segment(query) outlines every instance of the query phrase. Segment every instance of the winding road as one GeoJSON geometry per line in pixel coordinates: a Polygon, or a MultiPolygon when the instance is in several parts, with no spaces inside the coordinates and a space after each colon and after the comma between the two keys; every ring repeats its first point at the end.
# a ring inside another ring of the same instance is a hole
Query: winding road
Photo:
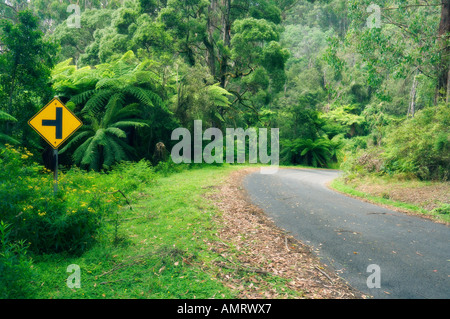
{"type": "Polygon", "coordinates": [[[295,237],[312,248],[322,261],[353,287],[364,293],[377,298],[408,299],[450,299],[450,230],[448,226],[417,217],[394,211],[343,195],[327,188],[326,183],[339,176],[340,172],[335,170],[305,169],[280,169],[276,174],[266,175],[255,173],[246,176],[243,183],[252,203],[258,206],[280,227],[288,231],[295,237]],[[368,269],[369,265],[378,265],[373,268],[368,269]],[[379,289],[376,284],[379,278],[379,289]]]}

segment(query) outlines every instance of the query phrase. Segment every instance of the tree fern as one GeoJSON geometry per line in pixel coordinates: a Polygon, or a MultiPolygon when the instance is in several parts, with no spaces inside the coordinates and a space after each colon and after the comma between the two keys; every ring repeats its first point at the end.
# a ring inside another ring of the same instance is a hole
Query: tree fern
{"type": "MultiPolygon", "coordinates": [[[[77,131],[61,152],[73,151],[73,159],[76,164],[86,168],[97,170],[110,167],[114,162],[131,159],[136,152],[130,144],[138,148],[143,137],[148,137],[148,128],[157,117],[166,114],[170,114],[161,98],[155,91],[154,77],[150,68],[151,64],[147,61],[141,62],[135,57],[134,53],[129,51],[119,60],[99,65],[94,69],[88,67],[74,71],[68,61],[60,64],[53,77],[58,80],[58,89],[67,92],[76,92],[69,100],[75,104],[75,110],[79,110],[84,126],[77,131]],[[68,82],[63,82],[57,75],[66,73],[68,82]],[[85,89],[80,89],[80,85],[85,89]]],[[[219,101],[222,105],[226,101],[219,101]]]]}
{"type": "Polygon", "coordinates": [[[123,85],[123,81],[119,80],[121,79],[113,78],[106,78],[99,80],[96,84],[96,88],[97,90],[106,89],[114,89],[119,88],[123,85]]]}
{"type": "Polygon", "coordinates": [[[91,113],[95,114],[101,111],[102,109],[107,103],[111,97],[115,92],[111,89],[106,89],[108,90],[98,90],[97,93],[93,94],[86,103],[83,109],[82,110],[83,113],[91,113]]]}
{"type": "Polygon", "coordinates": [[[126,137],[126,133],[122,130],[116,127],[108,127],[105,131],[109,134],[113,135],[119,138],[124,138],[126,137]]]}
{"type": "Polygon", "coordinates": [[[283,147],[282,154],[284,160],[292,161],[292,157],[300,157],[297,162],[316,167],[327,167],[331,161],[336,159],[337,152],[342,146],[341,142],[337,141],[332,141],[325,137],[314,139],[304,139],[300,138],[293,140],[284,140],[280,143],[283,147]]]}

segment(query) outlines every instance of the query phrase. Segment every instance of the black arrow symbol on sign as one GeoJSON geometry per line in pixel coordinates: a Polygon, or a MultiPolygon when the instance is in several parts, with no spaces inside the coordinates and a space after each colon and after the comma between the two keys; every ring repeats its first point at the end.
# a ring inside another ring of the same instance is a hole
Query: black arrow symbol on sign
{"type": "Polygon", "coordinates": [[[54,120],[42,120],[42,126],[55,126],[56,131],[55,136],[56,139],[62,139],[62,126],[63,112],[63,108],[61,107],[56,107],[56,119],[54,120]]]}

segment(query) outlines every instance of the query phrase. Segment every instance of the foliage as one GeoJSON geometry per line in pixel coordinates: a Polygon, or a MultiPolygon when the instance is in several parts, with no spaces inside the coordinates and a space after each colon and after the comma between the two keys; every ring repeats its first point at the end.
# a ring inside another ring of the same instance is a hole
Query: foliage
{"type": "Polygon", "coordinates": [[[355,152],[343,166],[347,171],[355,173],[373,172],[380,174],[404,174],[426,180],[448,180],[450,171],[450,160],[449,156],[450,138],[449,126],[450,120],[450,113],[448,105],[441,105],[436,107],[429,107],[419,111],[414,118],[407,119],[398,124],[394,123],[387,127],[385,136],[380,140],[380,144],[372,144],[366,149],[361,149],[355,152]]]}
{"type": "Polygon", "coordinates": [[[322,137],[314,140],[310,139],[306,139],[284,140],[282,143],[283,148],[282,155],[289,162],[313,166],[314,167],[328,167],[331,162],[337,160],[337,150],[341,147],[341,143],[338,139],[331,140],[322,137]]]}
{"type": "MultiPolygon", "coordinates": [[[[0,142],[13,144],[17,144],[20,142],[18,141],[10,136],[10,135],[3,133],[2,134],[0,130],[0,142]]],[[[17,119],[5,112],[0,110],[0,123],[5,122],[17,122],[17,119]]]]}
{"type": "Polygon", "coordinates": [[[68,251],[79,252],[89,246],[98,227],[98,214],[93,213],[98,207],[98,203],[93,200],[86,200],[86,204],[82,208],[76,198],[61,190],[58,196],[54,197],[51,176],[42,172],[46,169],[36,164],[29,163],[31,153],[13,148],[9,146],[1,151],[1,162],[6,171],[1,176],[0,190],[2,219],[13,226],[11,237],[15,240],[26,240],[30,245],[29,249],[34,252],[42,253],[68,251]]]}
{"type": "Polygon", "coordinates": [[[348,134],[349,137],[353,137],[356,133],[356,130],[361,127],[364,123],[364,117],[360,115],[349,113],[354,110],[353,106],[348,105],[346,106],[338,106],[328,112],[322,114],[321,117],[326,120],[329,125],[335,125],[337,124],[339,128],[343,128],[345,130],[336,132],[338,133],[343,133],[348,134]]]}
{"type": "Polygon", "coordinates": [[[357,52],[363,62],[358,67],[365,71],[367,82],[376,92],[381,99],[388,99],[399,93],[390,92],[389,84],[394,80],[398,83],[402,79],[408,79],[410,84],[417,72],[434,81],[434,85],[437,90],[442,88],[443,83],[439,83],[446,57],[444,48],[445,36],[438,33],[441,16],[442,7],[440,2],[434,1],[419,6],[415,1],[405,1],[399,2],[387,0],[376,3],[381,9],[381,14],[377,18],[375,13],[369,14],[367,10],[372,1],[366,0],[355,0],[348,3],[349,17],[351,21],[345,40],[338,44],[342,49],[343,45],[351,50],[357,52]],[[379,19],[379,27],[368,27],[369,18],[379,19]]]}
{"type": "MultiPolygon", "coordinates": [[[[123,55],[120,59],[109,64],[98,65],[95,69],[85,68],[78,69],[67,61],[58,65],[53,74],[55,88],[63,95],[70,95],[79,91],[69,101],[79,113],[84,125],[65,146],[61,151],[62,154],[68,150],[73,151],[73,160],[75,164],[91,169],[97,170],[110,168],[113,164],[125,160],[139,159],[146,155],[149,159],[152,154],[138,153],[140,142],[144,140],[146,135],[155,131],[153,118],[163,114],[170,115],[159,95],[162,90],[150,69],[150,60],[139,61],[131,51],[123,55]]],[[[170,123],[170,119],[160,124],[170,123]]]]}
{"type": "Polygon", "coordinates": [[[33,155],[28,151],[8,146],[1,150],[0,161],[4,169],[0,177],[0,209],[3,213],[2,220],[12,225],[11,240],[24,240],[30,244],[29,250],[35,253],[49,253],[62,252],[79,253],[84,251],[96,241],[101,227],[101,220],[111,214],[117,207],[117,203],[122,206],[125,201],[119,190],[125,195],[137,189],[143,184],[150,184],[154,178],[151,167],[145,161],[131,165],[120,164],[112,174],[88,173],[75,169],[59,174],[59,183],[57,197],[53,192],[53,182],[52,175],[43,167],[30,161],[33,155]]]}
{"type": "Polygon", "coordinates": [[[31,258],[27,256],[27,246],[24,240],[16,241],[11,241],[10,236],[12,230],[10,224],[6,224],[0,219],[0,299],[5,299],[26,298],[32,296],[32,290],[29,284],[33,274],[32,268],[33,262],[31,258]]]}
{"type": "Polygon", "coordinates": [[[441,206],[434,209],[433,210],[432,212],[436,214],[446,215],[450,215],[450,204],[442,204],[441,206]]]}
{"type": "Polygon", "coordinates": [[[0,57],[0,110],[14,117],[17,121],[8,121],[4,127],[3,133],[23,143],[27,146],[32,145],[32,141],[37,139],[31,137],[31,130],[26,123],[36,111],[38,105],[52,94],[51,89],[48,85],[51,69],[55,62],[56,45],[44,39],[44,35],[39,29],[39,20],[28,9],[17,13],[14,19],[1,19],[0,24],[0,41],[2,45],[2,53],[0,57]]]}
{"type": "MultiPolygon", "coordinates": [[[[448,100],[448,34],[443,3],[433,0],[419,4],[411,0],[381,0],[381,28],[368,28],[370,0],[330,0],[326,1],[294,0],[80,0],[82,28],[72,28],[67,22],[67,2],[56,0],[11,0],[0,5],[1,22],[0,33],[0,141],[10,143],[0,147],[0,201],[2,242],[0,265],[17,284],[14,289],[9,281],[7,294],[0,286],[0,297],[27,295],[30,261],[26,257],[27,250],[45,262],[47,253],[52,274],[66,257],[96,268],[85,256],[118,270],[112,250],[128,255],[122,263],[124,278],[116,277],[114,283],[125,289],[132,287],[130,280],[142,280],[142,287],[154,287],[144,296],[158,297],[215,296],[215,289],[230,295],[222,286],[211,280],[211,274],[185,264],[175,267],[179,260],[194,260],[203,265],[217,256],[208,256],[202,241],[185,240],[204,232],[213,237],[209,208],[199,196],[204,190],[198,186],[218,181],[215,172],[201,165],[179,165],[157,155],[173,146],[170,133],[179,126],[192,129],[194,120],[202,120],[205,127],[280,128],[282,163],[308,165],[316,167],[335,167],[342,162],[341,168],[355,177],[366,174],[448,180],[450,158],[449,107],[438,102],[448,100]],[[55,94],[82,120],[84,125],[69,139],[61,150],[58,196],[53,194],[51,173],[40,164],[51,166],[41,139],[26,123],[55,94]],[[149,243],[144,256],[136,249],[133,259],[118,245],[111,246],[111,234],[115,244],[149,243]],[[135,206],[130,200],[137,197],[145,199],[145,208],[135,206]],[[141,191],[147,185],[153,186],[151,196],[141,191]],[[194,174],[186,169],[202,167],[202,173],[194,174]],[[156,176],[164,176],[163,182],[155,184],[156,176]],[[157,276],[140,276],[150,271],[157,276]]],[[[95,291],[89,291],[90,297],[126,295],[100,285],[95,291]]],[[[44,296],[74,296],[70,292],[53,291],[44,296]]],[[[435,209],[442,215],[448,214],[447,204],[435,209]]],[[[48,274],[56,288],[64,282],[48,274]]],[[[93,274],[88,280],[93,287],[97,279],[93,274]]],[[[143,292],[135,290],[131,295],[140,298],[143,292]]]]}
{"type": "Polygon", "coordinates": [[[429,107],[418,112],[414,118],[407,119],[403,124],[389,132],[384,143],[386,151],[384,155],[386,172],[401,172],[412,173],[423,179],[435,179],[448,180],[450,176],[450,108],[446,105],[441,105],[437,107],[429,107]]]}
{"type": "Polygon", "coordinates": [[[114,10],[110,9],[104,9],[102,10],[85,10],[80,17],[80,28],[74,28],[67,25],[67,21],[62,22],[56,26],[55,30],[51,33],[50,38],[60,44],[61,48],[59,55],[59,60],[66,60],[70,58],[81,62],[92,58],[88,49],[88,48],[98,36],[98,32],[110,25],[114,10]]]}

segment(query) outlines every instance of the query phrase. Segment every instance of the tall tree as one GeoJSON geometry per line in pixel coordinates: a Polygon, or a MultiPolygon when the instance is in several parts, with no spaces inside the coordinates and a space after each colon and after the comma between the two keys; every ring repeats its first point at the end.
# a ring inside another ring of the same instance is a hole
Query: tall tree
{"type": "MultiPolygon", "coordinates": [[[[51,88],[49,83],[51,70],[55,62],[55,57],[57,49],[55,44],[44,39],[44,35],[39,29],[39,20],[28,10],[23,11],[18,11],[14,22],[7,19],[1,20],[1,31],[0,38],[2,53],[0,56],[0,82],[2,94],[0,97],[7,113],[13,116],[18,120],[16,127],[24,127],[28,117],[36,111],[36,107],[42,106],[42,102],[52,94],[51,88]]],[[[13,127],[11,122],[7,122],[6,134],[11,134],[13,127]]],[[[16,133],[24,140],[23,128],[16,133]]]]}
{"type": "Polygon", "coordinates": [[[409,0],[399,1],[385,0],[377,3],[378,7],[373,5],[370,0],[356,0],[349,3],[349,10],[352,21],[347,38],[347,43],[360,53],[366,63],[366,68],[369,84],[380,93],[382,88],[381,83],[389,77],[399,79],[408,79],[412,82],[417,70],[435,82],[435,104],[440,100],[446,100],[448,84],[449,60],[450,0],[413,1],[409,0]]]}

